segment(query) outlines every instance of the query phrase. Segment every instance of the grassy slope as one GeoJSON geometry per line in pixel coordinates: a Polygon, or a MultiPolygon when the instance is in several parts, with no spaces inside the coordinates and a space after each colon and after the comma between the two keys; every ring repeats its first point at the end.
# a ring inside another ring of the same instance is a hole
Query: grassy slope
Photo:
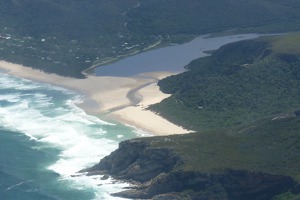
{"type": "Polygon", "coordinates": [[[259,0],[248,1],[232,0],[215,0],[211,1],[199,0],[192,0],[188,2],[181,0],[165,0],[161,1],[155,0],[88,0],[84,1],[72,0],[2,0],[0,4],[0,26],[4,28],[0,29],[0,36],[11,39],[0,39],[0,59],[3,59],[39,68],[49,72],[53,72],[69,76],[82,77],[81,70],[85,69],[96,63],[101,63],[108,60],[140,51],[162,40],[166,42],[178,42],[199,34],[234,29],[240,32],[273,32],[299,30],[300,15],[298,11],[300,5],[299,1],[259,0]]]}
{"type": "MultiPolygon", "coordinates": [[[[165,115],[185,125],[192,127],[201,127],[197,130],[209,129],[209,130],[183,135],[174,135],[162,137],[144,138],[154,147],[164,147],[172,149],[184,160],[183,164],[178,166],[176,170],[222,173],[222,171],[228,169],[243,170],[289,176],[300,183],[300,158],[300,134],[299,88],[299,46],[300,34],[290,34],[292,35],[269,37],[230,44],[223,47],[211,56],[194,61],[189,65],[190,71],[161,81],[162,89],[173,93],[173,97],[154,108],[162,109],[165,115]],[[208,90],[206,98],[210,99],[205,107],[201,109],[195,109],[195,95],[198,101],[206,88],[208,90]],[[210,120],[203,119],[202,113],[202,109],[207,109],[210,120]],[[232,91],[238,91],[239,85],[248,86],[250,90],[244,88],[240,94],[232,91]],[[239,107],[238,112],[231,112],[231,103],[239,107]],[[196,87],[194,80],[200,80],[205,77],[211,81],[200,81],[196,87]],[[223,91],[221,95],[210,98],[211,94],[215,96],[216,92],[223,91]],[[252,97],[256,92],[264,97],[252,97]],[[231,118],[229,128],[227,122],[228,118],[231,118]],[[255,106],[248,109],[249,104],[255,106]],[[221,112],[217,110],[227,108],[221,112]],[[230,79],[235,82],[231,85],[230,79]],[[237,125],[237,120],[242,122],[237,125]],[[233,96],[226,98],[228,94],[233,96]],[[251,116],[251,112],[257,113],[251,116]],[[249,115],[252,120],[248,121],[249,115]],[[203,83],[203,87],[198,86],[203,83]],[[191,101],[186,100],[191,97],[191,101]],[[246,100],[247,104],[242,104],[246,100]],[[193,78],[193,80],[184,78],[193,78]],[[177,106],[180,101],[180,107],[177,106]]],[[[276,200],[294,200],[299,199],[300,195],[288,192],[272,198],[276,200]]]]}
{"type": "Polygon", "coordinates": [[[287,36],[263,38],[226,45],[215,52],[209,57],[199,59],[192,62],[188,67],[190,70],[182,74],[165,79],[159,83],[163,92],[174,94],[172,96],[161,103],[150,107],[172,121],[188,128],[196,130],[204,130],[214,128],[232,128],[238,126],[242,127],[250,125],[262,119],[276,116],[286,112],[290,112],[300,108],[299,96],[300,80],[300,57],[297,53],[299,41],[299,34],[296,34],[287,36]],[[286,41],[292,41],[285,45],[281,45],[286,41]]]}
{"type": "MultiPolygon", "coordinates": [[[[299,134],[300,126],[300,116],[296,116],[292,113],[282,118],[274,120],[270,119],[243,130],[235,131],[210,131],[184,135],[177,135],[161,137],[144,138],[150,142],[153,147],[166,148],[173,149],[184,161],[182,165],[178,166],[175,170],[191,171],[195,172],[221,174],[228,169],[241,170],[246,171],[288,176],[292,178],[299,183],[300,181],[300,169],[299,171],[300,161],[299,157],[300,151],[300,138],[299,134]]],[[[300,197],[299,191],[291,191],[276,196],[271,200],[298,200],[300,197]]]]}
{"type": "Polygon", "coordinates": [[[177,168],[189,171],[212,172],[220,172],[226,169],[246,170],[291,176],[296,180],[300,182],[300,171],[298,167],[300,164],[300,138],[299,134],[300,126],[300,117],[290,113],[290,115],[274,120],[269,119],[246,129],[234,131],[209,131],[184,135],[176,135],[163,137],[145,138],[151,141],[152,146],[167,147],[173,149],[182,157],[185,163],[177,168]]]}

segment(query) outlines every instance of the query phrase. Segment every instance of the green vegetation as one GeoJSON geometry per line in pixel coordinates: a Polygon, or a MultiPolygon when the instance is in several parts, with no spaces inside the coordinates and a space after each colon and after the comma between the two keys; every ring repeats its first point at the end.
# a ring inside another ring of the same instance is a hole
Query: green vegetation
{"type": "Polygon", "coordinates": [[[300,34],[289,34],[289,35],[281,37],[278,40],[278,37],[275,37],[272,41],[272,49],[275,53],[286,54],[290,54],[294,55],[296,54],[300,54],[300,49],[298,44],[300,40],[300,34]]]}
{"type": "MultiPolygon", "coordinates": [[[[233,178],[230,183],[232,188],[237,187],[245,192],[244,198],[234,198],[224,196],[224,191],[212,188],[208,192],[205,186],[199,185],[195,191],[189,191],[189,196],[196,196],[203,192],[210,194],[214,194],[214,199],[254,199],[295,200],[300,198],[299,184],[292,189],[286,189],[282,191],[271,189],[264,193],[264,195],[269,192],[274,193],[269,197],[263,196],[263,193],[257,198],[251,198],[251,192],[255,192],[267,187],[268,184],[276,180],[262,181],[255,181],[255,179],[260,173],[288,177],[296,183],[300,183],[300,169],[299,171],[300,161],[299,157],[300,151],[300,135],[299,137],[300,124],[299,111],[294,113],[288,113],[275,119],[267,119],[256,125],[243,130],[224,130],[204,131],[200,133],[195,133],[183,135],[174,135],[159,137],[142,138],[149,142],[152,148],[167,148],[172,150],[181,158],[181,163],[174,168],[172,173],[198,173],[207,175],[214,174],[222,175],[226,174],[229,170],[245,172],[247,174],[252,174],[253,179],[243,180],[244,176],[242,175],[235,180],[233,178]]],[[[183,190],[182,195],[187,194],[183,190]]],[[[194,200],[200,198],[190,198],[194,200]]]]}
{"type": "Polygon", "coordinates": [[[48,72],[58,73],[65,76],[82,77],[81,71],[110,57],[114,58],[121,55],[127,55],[131,53],[139,51],[155,43],[160,40],[160,36],[146,35],[148,36],[130,34],[124,25],[129,20],[125,13],[129,10],[137,5],[137,0],[89,0],[85,1],[69,0],[62,0],[58,1],[48,0],[12,0],[4,0],[0,2],[0,24],[2,28],[0,31],[0,59],[6,60],[38,68],[48,72]]]}
{"type": "MultiPolygon", "coordinates": [[[[159,84],[163,92],[172,94],[172,96],[150,108],[168,119],[189,129],[199,131],[191,134],[146,138],[152,146],[172,148],[184,161],[183,165],[177,166],[178,170],[222,173],[222,170],[229,169],[245,170],[290,176],[299,182],[300,178],[300,140],[299,134],[300,126],[300,33],[290,35],[266,37],[253,40],[238,42],[221,47],[210,56],[193,61],[187,67],[187,72],[164,79],[159,84]]],[[[94,66],[99,66],[136,53],[167,44],[183,42],[189,40],[197,35],[216,32],[235,33],[257,32],[266,33],[296,31],[300,30],[300,1],[290,0],[188,0],[116,0],[1,0],[0,6],[0,59],[31,66],[45,71],[62,75],[83,78],[82,71],[94,66]]],[[[276,200],[291,199],[299,199],[299,194],[285,193],[275,197],[276,200]]],[[[184,195],[189,195],[193,191],[187,190],[184,195]]]]}
{"type": "Polygon", "coordinates": [[[41,69],[47,72],[56,73],[66,76],[82,78],[81,71],[94,66],[99,66],[136,53],[167,44],[184,42],[200,34],[225,31],[232,33],[243,32],[286,32],[300,29],[300,16],[299,12],[300,2],[291,0],[286,1],[272,0],[215,0],[211,1],[199,0],[191,0],[187,3],[183,0],[89,0],[82,1],[71,0],[2,0],[0,4],[0,51],[0,59],[18,63],[41,69]]]}
{"type": "Polygon", "coordinates": [[[188,3],[184,0],[141,0],[139,9],[134,9],[127,15],[132,19],[128,25],[129,30],[134,32],[166,35],[183,34],[193,34],[218,32],[233,29],[240,31],[251,31],[249,32],[265,31],[269,32],[276,31],[281,31],[285,32],[292,29],[299,30],[299,22],[300,12],[299,14],[300,3],[293,0],[281,1],[283,0],[212,0],[208,1],[202,0],[189,0],[188,3]]]}
{"type": "Polygon", "coordinates": [[[300,108],[300,67],[300,57],[295,49],[299,47],[300,40],[294,41],[300,39],[299,35],[292,35],[291,37],[287,36],[266,37],[253,40],[239,42],[223,46],[217,51],[210,56],[193,61],[187,66],[188,71],[184,73],[164,79],[158,84],[163,92],[172,94],[172,97],[166,99],[162,102],[149,108],[155,111],[174,122],[192,130],[207,130],[213,128],[224,128],[245,127],[255,123],[266,118],[275,117],[284,113],[290,112],[300,108]],[[279,45],[286,40],[294,40],[287,46],[279,45]],[[294,49],[292,54],[287,54],[287,49],[294,49]]]}
{"type": "MultiPolygon", "coordinates": [[[[300,126],[300,55],[299,51],[300,33],[278,36],[271,36],[228,44],[213,52],[211,56],[195,60],[187,66],[188,72],[166,78],[158,83],[163,91],[173,95],[161,103],[152,106],[151,109],[171,120],[185,127],[199,131],[191,134],[148,138],[142,139],[150,142],[151,146],[155,147],[172,149],[184,161],[175,170],[191,172],[222,174],[228,169],[285,176],[290,177],[298,183],[300,182],[300,138],[299,134],[300,126]]],[[[300,198],[299,189],[287,191],[272,198],[274,200],[295,200],[300,198]]]]}
{"type": "Polygon", "coordinates": [[[288,192],[277,196],[272,199],[274,200],[298,200],[300,197],[300,195],[296,195],[290,192],[288,192]]]}
{"type": "MultiPolygon", "coordinates": [[[[175,135],[160,137],[142,138],[150,143],[151,147],[158,148],[156,147],[172,149],[184,161],[174,169],[174,171],[191,172],[205,174],[220,174],[225,173],[227,169],[252,173],[262,173],[290,177],[294,180],[299,183],[300,179],[300,161],[299,157],[300,151],[300,135],[299,137],[300,124],[299,111],[294,113],[288,113],[284,116],[279,117],[275,119],[267,119],[253,126],[246,129],[219,131],[204,131],[200,133],[195,133],[183,135],[175,135]]],[[[299,190],[297,189],[279,195],[273,198],[273,200],[294,200],[299,199],[299,190]]],[[[245,185],[250,184],[258,184],[258,182],[251,182],[249,183],[231,183],[234,185],[244,187],[245,191],[249,191],[249,195],[251,190],[245,185]]],[[[261,199],[270,199],[266,198],[261,197],[261,199]]],[[[215,198],[218,199],[227,199],[225,198],[215,198]]]]}
{"type": "Polygon", "coordinates": [[[209,131],[184,135],[175,135],[162,137],[146,138],[144,140],[150,140],[153,147],[167,147],[173,149],[184,159],[184,163],[177,168],[182,169],[186,171],[215,172],[227,169],[245,170],[289,176],[300,182],[300,160],[299,156],[300,152],[300,138],[299,134],[300,126],[300,116],[297,116],[292,112],[281,118],[267,120],[247,129],[232,131],[209,131]]]}

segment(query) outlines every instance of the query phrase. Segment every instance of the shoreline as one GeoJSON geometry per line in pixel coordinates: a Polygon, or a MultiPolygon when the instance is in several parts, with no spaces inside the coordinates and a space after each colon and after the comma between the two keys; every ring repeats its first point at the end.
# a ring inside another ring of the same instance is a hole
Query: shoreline
{"type": "Polygon", "coordinates": [[[140,76],[128,77],[97,76],[89,75],[84,79],[77,79],[68,77],[64,77],[54,74],[50,74],[28,67],[0,60],[0,70],[2,70],[6,73],[14,76],[61,87],[76,91],[84,96],[83,102],[76,105],[81,108],[88,114],[100,117],[102,116],[108,119],[115,120],[123,124],[131,126],[151,134],[152,135],[164,135],[189,133],[192,132],[172,123],[158,115],[146,109],[149,105],[157,103],[170,96],[170,95],[162,93],[157,85],[158,80],[174,74],[170,72],[154,72],[142,74],[140,76]]]}

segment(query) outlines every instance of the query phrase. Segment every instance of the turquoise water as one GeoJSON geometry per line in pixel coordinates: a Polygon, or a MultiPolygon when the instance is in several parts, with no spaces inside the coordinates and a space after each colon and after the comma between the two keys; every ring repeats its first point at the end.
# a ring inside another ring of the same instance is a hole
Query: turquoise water
{"type": "Polygon", "coordinates": [[[75,172],[94,164],[115,149],[120,141],[140,136],[138,131],[124,125],[103,121],[96,117],[88,115],[74,104],[81,102],[81,96],[71,91],[46,84],[38,83],[0,73],[0,199],[9,200],[55,200],[68,200],[115,199],[108,194],[119,191],[128,184],[109,179],[104,181],[100,180],[101,176],[86,177],[75,172]]]}
{"type": "MultiPolygon", "coordinates": [[[[117,148],[120,141],[143,135],[141,132],[120,124],[103,121],[96,117],[88,115],[75,104],[81,102],[82,97],[74,92],[61,88],[14,77],[0,72],[0,200],[90,200],[94,199],[101,200],[118,199],[108,194],[122,190],[128,184],[111,180],[101,180],[101,176],[89,177],[76,173],[80,170],[95,164],[102,158],[117,148]]],[[[199,37],[189,43],[155,50],[134,56],[113,64],[97,68],[96,71],[97,75],[129,76],[150,71],[183,71],[182,67],[194,59],[206,55],[203,51],[217,48],[226,43],[258,37],[257,33],[241,35],[212,38],[199,37]]]]}

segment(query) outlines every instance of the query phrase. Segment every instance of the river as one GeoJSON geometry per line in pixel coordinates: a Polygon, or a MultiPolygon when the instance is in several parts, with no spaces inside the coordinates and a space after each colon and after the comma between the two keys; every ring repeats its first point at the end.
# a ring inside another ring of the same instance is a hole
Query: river
{"type": "Polygon", "coordinates": [[[248,39],[252,39],[261,35],[257,34],[239,34],[241,35],[236,35],[216,37],[200,36],[187,43],[169,46],[168,47],[160,48],[141,53],[121,60],[113,63],[95,68],[95,74],[98,76],[122,76],[124,77],[137,75],[142,73],[158,71],[182,72],[185,70],[184,67],[193,60],[202,57],[209,55],[205,52],[217,49],[222,46],[226,44],[234,42],[248,39]]]}

